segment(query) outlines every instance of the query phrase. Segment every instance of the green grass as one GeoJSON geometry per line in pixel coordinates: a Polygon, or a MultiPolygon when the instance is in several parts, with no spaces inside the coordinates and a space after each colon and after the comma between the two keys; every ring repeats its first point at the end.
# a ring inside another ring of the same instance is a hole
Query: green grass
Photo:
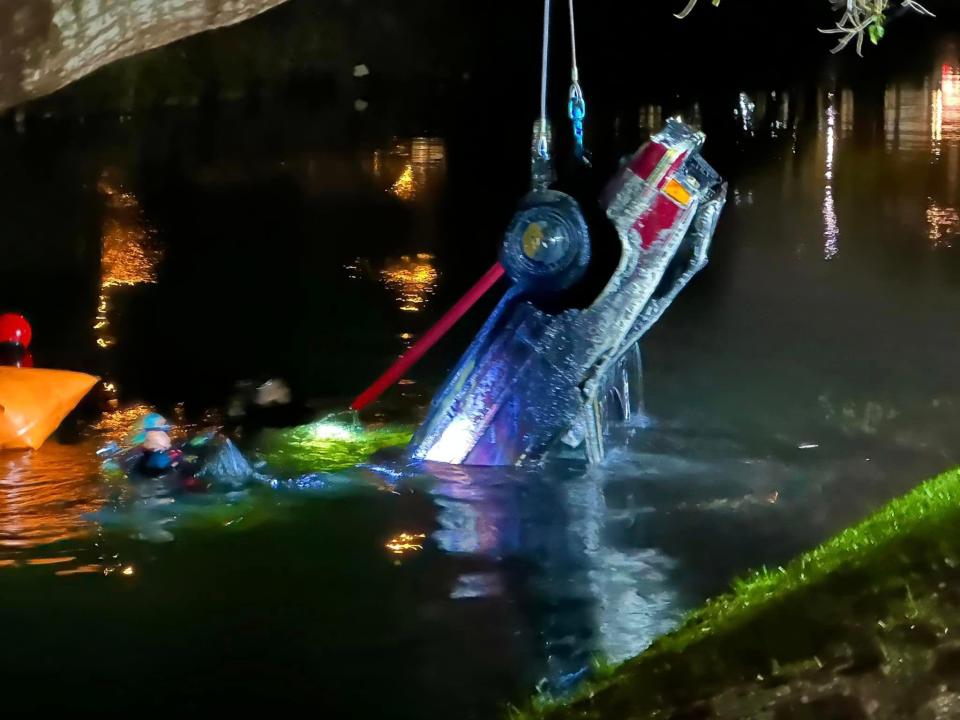
{"type": "Polygon", "coordinates": [[[348,422],[325,419],[311,424],[289,429],[265,431],[258,440],[258,449],[271,473],[297,475],[319,472],[332,472],[347,469],[367,460],[376,452],[385,448],[407,445],[412,436],[412,429],[408,426],[387,425],[375,427],[364,427],[348,422]]]}
{"type": "Polygon", "coordinates": [[[841,645],[855,645],[875,636],[882,643],[884,630],[906,619],[936,614],[938,588],[944,578],[960,574],[960,486],[960,470],[953,470],[930,480],[834,538],[783,567],[762,570],[736,582],[730,592],[712,600],[688,617],[679,629],[656,642],[647,652],[594,680],[566,703],[538,697],[527,710],[513,712],[515,718],[647,718],[659,708],[686,705],[731,685],[769,676],[781,667],[827,657],[841,645]]]}

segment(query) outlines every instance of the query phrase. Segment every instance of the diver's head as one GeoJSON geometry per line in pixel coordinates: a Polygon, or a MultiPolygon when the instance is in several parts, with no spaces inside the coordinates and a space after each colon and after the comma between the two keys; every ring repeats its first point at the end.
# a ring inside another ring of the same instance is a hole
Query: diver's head
{"type": "Polygon", "coordinates": [[[132,425],[127,438],[127,444],[132,447],[144,446],[147,439],[150,434],[159,432],[165,435],[171,430],[171,425],[160,413],[150,412],[132,425]]]}
{"type": "Polygon", "coordinates": [[[150,430],[145,433],[145,437],[141,446],[143,450],[150,452],[165,452],[171,449],[172,443],[170,436],[165,431],[159,430],[150,430]]]}
{"type": "Polygon", "coordinates": [[[141,428],[143,432],[148,433],[152,431],[157,431],[168,432],[171,428],[170,423],[160,413],[150,412],[141,420],[141,428]]]}

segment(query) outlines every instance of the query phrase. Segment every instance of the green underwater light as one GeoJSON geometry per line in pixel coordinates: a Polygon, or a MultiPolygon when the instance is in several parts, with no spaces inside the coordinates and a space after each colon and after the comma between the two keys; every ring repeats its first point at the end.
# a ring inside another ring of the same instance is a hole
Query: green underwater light
{"type": "Polygon", "coordinates": [[[370,427],[337,419],[326,418],[310,424],[289,429],[264,431],[258,444],[261,455],[272,472],[294,475],[347,469],[365,461],[378,450],[406,445],[412,439],[413,426],[389,425],[370,427]]]}

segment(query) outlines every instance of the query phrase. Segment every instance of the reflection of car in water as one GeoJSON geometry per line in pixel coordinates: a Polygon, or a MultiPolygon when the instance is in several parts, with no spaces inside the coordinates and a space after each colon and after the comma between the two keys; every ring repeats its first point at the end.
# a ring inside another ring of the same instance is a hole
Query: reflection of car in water
{"type": "Polygon", "coordinates": [[[449,590],[452,598],[463,599],[495,596],[506,592],[523,611],[539,646],[545,677],[551,691],[563,691],[589,671],[595,656],[618,661],[636,654],[675,624],[680,612],[666,576],[670,560],[650,549],[634,549],[621,537],[622,525],[608,514],[602,484],[594,473],[572,473],[570,463],[550,463],[535,472],[426,463],[425,469],[435,481],[430,491],[438,508],[438,527],[431,537],[444,552],[470,559],[449,590]]]}
{"type": "Polygon", "coordinates": [[[584,219],[570,197],[551,190],[534,191],[523,203],[506,236],[501,260],[514,283],[433,401],[430,414],[414,438],[411,451],[416,459],[467,465],[513,465],[538,462],[557,449],[574,448],[591,463],[603,460],[610,426],[628,420],[639,408],[640,358],[639,341],[706,261],[708,248],[726,197],[726,186],[699,154],[705,136],[673,119],[631,158],[607,189],[602,203],[622,242],[620,263],[602,291],[590,307],[547,312],[532,297],[567,290],[590,262],[589,240],[584,219]]]}

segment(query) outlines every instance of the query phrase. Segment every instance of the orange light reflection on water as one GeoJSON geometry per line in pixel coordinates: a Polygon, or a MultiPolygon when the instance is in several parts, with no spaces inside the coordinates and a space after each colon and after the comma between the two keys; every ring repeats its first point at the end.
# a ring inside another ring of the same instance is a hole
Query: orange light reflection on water
{"type": "Polygon", "coordinates": [[[125,408],[117,408],[104,412],[99,421],[93,427],[106,441],[122,442],[130,432],[130,428],[139,420],[151,412],[151,408],[143,403],[125,408]]]}
{"type": "Polygon", "coordinates": [[[146,222],[140,205],[136,197],[115,180],[111,171],[107,170],[101,176],[97,186],[98,192],[105,204],[105,212],[101,230],[101,252],[100,291],[94,325],[97,345],[104,349],[111,347],[117,342],[110,332],[109,314],[115,288],[157,283],[157,269],[162,256],[161,248],[154,242],[153,233],[146,222]]]}
{"type": "Polygon", "coordinates": [[[423,549],[423,543],[427,536],[422,533],[412,533],[402,532],[397,535],[386,542],[385,546],[392,554],[401,556],[412,552],[416,552],[423,549]]]}
{"type": "MultiPolygon", "coordinates": [[[[442,182],[446,169],[446,148],[444,139],[433,137],[416,137],[406,141],[398,141],[387,157],[404,161],[401,171],[395,180],[388,189],[389,193],[406,202],[412,202],[429,196],[435,186],[442,182]]],[[[382,154],[376,151],[373,164],[374,174],[379,177],[383,170],[382,154]]]]}
{"type": "Polygon", "coordinates": [[[415,313],[422,311],[435,291],[439,274],[433,262],[435,257],[426,253],[419,253],[415,256],[402,256],[398,261],[390,263],[381,272],[381,279],[385,286],[393,292],[402,311],[415,313]]]}
{"type": "MultiPolygon", "coordinates": [[[[90,444],[68,446],[50,442],[37,451],[0,453],[0,548],[13,549],[30,548],[66,540],[83,535],[93,528],[93,523],[84,516],[99,509],[107,502],[99,474],[99,460],[90,444]]],[[[29,564],[69,562],[73,558],[53,557],[32,557],[29,564]]],[[[11,565],[17,561],[5,558],[11,565]]]]}

